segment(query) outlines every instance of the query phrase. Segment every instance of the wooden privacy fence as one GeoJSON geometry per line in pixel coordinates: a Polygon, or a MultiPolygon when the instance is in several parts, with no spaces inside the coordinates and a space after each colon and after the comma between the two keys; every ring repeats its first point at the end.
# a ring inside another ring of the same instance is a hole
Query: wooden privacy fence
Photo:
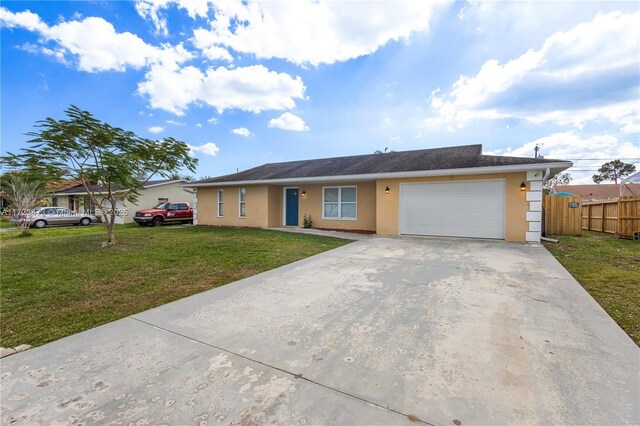
{"type": "Polygon", "coordinates": [[[620,237],[627,238],[632,238],[634,232],[640,232],[640,196],[623,196],[615,200],[586,203],[582,205],[581,223],[582,229],[600,232],[615,234],[620,237]]]}
{"type": "Polygon", "coordinates": [[[544,215],[544,231],[546,235],[582,235],[581,216],[582,197],[578,196],[565,197],[563,196],[553,196],[545,195],[543,203],[544,215]]]}

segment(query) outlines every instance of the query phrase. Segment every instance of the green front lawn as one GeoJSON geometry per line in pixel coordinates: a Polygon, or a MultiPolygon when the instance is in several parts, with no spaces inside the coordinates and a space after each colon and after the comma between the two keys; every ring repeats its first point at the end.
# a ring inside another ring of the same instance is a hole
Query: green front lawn
{"type": "Polygon", "coordinates": [[[0,229],[3,228],[12,228],[16,227],[15,225],[11,223],[9,219],[3,216],[0,216],[0,229]]]}
{"type": "Polygon", "coordinates": [[[583,231],[583,235],[579,237],[567,236],[553,236],[561,241],[557,244],[547,243],[543,244],[592,296],[627,333],[640,347],[640,244],[636,241],[617,239],[612,235],[601,233],[583,231]]]}
{"type": "Polygon", "coordinates": [[[173,226],[156,227],[121,226],[116,229],[117,246],[101,247],[106,235],[103,226],[94,225],[89,227],[82,227],[34,230],[32,237],[20,238],[13,232],[0,234],[0,344],[4,347],[14,347],[20,344],[40,345],[141,311],[274,268],[349,243],[344,240],[318,236],[254,229],[173,226]]]}

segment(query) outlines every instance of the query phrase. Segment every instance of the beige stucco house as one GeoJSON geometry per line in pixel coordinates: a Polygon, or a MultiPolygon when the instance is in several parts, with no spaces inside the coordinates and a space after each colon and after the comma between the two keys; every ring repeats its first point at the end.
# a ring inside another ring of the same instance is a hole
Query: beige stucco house
{"type": "MultiPolygon", "coordinates": [[[[117,217],[116,222],[118,224],[132,223],[134,215],[136,210],[150,208],[161,202],[172,201],[183,201],[190,202],[192,197],[191,193],[186,191],[183,186],[188,181],[182,180],[150,180],[145,184],[144,188],[140,193],[136,204],[132,204],[124,202],[120,202],[117,208],[122,211],[122,215],[117,217]]],[[[69,208],[74,211],[81,212],[95,213],[95,207],[92,203],[83,185],[78,185],[64,190],[55,192],[52,196],[52,204],[55,206],[69,208]]]]}
{"type": "Polygon", "coordinates": [[[202,225],[237,226],[270,228],[288,226],[303,227],[303,218],[310,215],[314,228],[368,232],[383,235],[422,235],[501,239],[509,241],[539,241],[541,233],[542,185],[544,180],[572,166],[570,162],[559,160],[483,155],[481,145],[464,146],[267,164],[234,174],[192,182],[185,185],[194,191],[195,224],[202,225]]]}

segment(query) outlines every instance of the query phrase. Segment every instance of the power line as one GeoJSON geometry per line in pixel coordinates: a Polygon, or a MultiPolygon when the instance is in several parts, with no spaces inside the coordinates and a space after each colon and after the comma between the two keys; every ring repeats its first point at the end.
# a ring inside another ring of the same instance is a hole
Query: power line
{"type": "Polygon", "coordinates": [[[615,157],[612,157],[608,158],[582,158],[568,159],[566,160],[575,161],[596,161],[613,160],[636,161],[640,161],[640,158],[625,158],[615,157]]]}

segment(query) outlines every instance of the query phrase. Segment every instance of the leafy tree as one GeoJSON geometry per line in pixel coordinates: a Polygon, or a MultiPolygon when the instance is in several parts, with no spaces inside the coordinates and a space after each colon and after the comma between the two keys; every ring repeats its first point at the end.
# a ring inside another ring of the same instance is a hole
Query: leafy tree
{"type": "Polygon", "coordinates": [[[116,217],[122,214],[119,210],[121,203],[135,204],[146,182],[157,175],[167,178],[179,170],[185,168],[193,172],[197,163],[196,159],[190,157],[188,144],[171,138],[153,140],[142,138],[131,132],[110,125],[97,119],[90,113],[72,105],[64,111],[68,119],[58,120],[47,118],[36,123],[37,131],[28,133],[30,146],[21,150],[19,154],[10,153],[1,160],[9,167],[20,170],[28,170],[49,180],[66,179],[78,179],[84,187],[93,204],[99,209],[107,228],[107,244],[115,244],[114,226],[116,217]]]}
{"type": "Polygon", "coordinates": [[[544,182],[543,188],[547,193],[557,185],[569,185],[572,179],[569,173],[561,173],[556,175],[552,178],[544,182]]]}
{"type": "Polygon", "coordinates": [[[619,179],[621,179],[634,173],[636,169],[635,165],[629,163],[625,163],[619,160],[613,160],[602,165],[598,170],[598,174],[592,176],[593,181],[598,184],[607,181],[612,181],[617,184],[619,179]]]}
{"type": "Polygon", "coordinates": [[[175,173],[171,173],[168,177],[168,179],[175,180],[184,180],[189,182],[195,180],[194,176],[192,175],[181,174],[177,172],[173,172],[175,173]]]}
{"type": "MultiPolygon", "coordinates": [[[[7,198],[16,214],[20,215],[29,213],[29,211],[41,205],[42,200],[47,194],[46,185],[43,181],[32,180],[27,177],[20,174],[11,174],[7,177],[3,177],[3,189],[6,193],[5,197],[7,198]]],[[[29,223],[23,220],[20,225],[22,235],[25,236],[29,235],[28,231],[29,223]]]]}

